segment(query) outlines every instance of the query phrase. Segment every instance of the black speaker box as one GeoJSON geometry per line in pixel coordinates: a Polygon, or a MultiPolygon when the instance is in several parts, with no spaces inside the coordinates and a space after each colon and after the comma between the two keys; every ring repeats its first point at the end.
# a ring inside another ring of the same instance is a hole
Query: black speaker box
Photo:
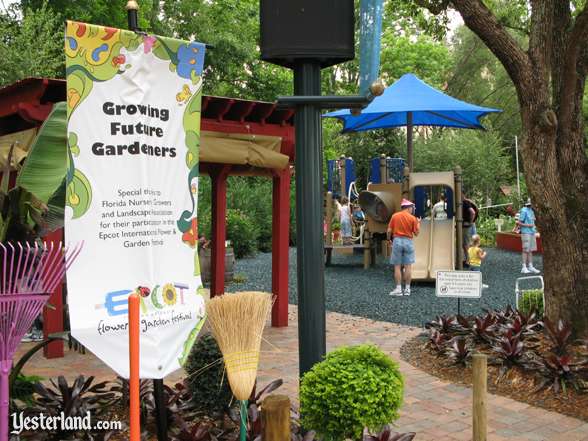
{"type": "Polygon", "coordinates": [[[325,67],[355,58],[354,41],[354,0],[260,0],[261,58],[266,61],[288,67],[293,67],[297,60],[318,60],[325,67]]]}

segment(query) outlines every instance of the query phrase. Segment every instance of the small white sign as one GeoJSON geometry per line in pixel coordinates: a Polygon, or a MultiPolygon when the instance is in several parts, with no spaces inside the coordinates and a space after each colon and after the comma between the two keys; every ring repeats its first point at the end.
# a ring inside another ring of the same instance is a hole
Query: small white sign
{"type": "Polygon", "coordinates": [[[436,276],[436,297],[443,297],[468,298],[480,298],[482,289],[482,276],[481,272],[469,271],[437,271],[436,276]]]}

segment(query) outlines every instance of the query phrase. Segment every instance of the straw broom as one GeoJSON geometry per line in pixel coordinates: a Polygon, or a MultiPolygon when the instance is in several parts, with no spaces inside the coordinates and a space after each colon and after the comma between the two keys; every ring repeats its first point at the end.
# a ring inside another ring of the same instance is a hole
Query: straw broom
{"type": "Polygon", "coordinates": [[[247,401],[253,389],[256,380],[262,335],[263,330],[272,306],[272,294],[260,292],[241,292],[234,294],[226,294],[209,300],[206,304],[206,311],[209,323],[213,334],[223,355],[229,383],[234,396],[241,401],[241,420],[240,439],[245,441],[246,431],[247,401]]]}

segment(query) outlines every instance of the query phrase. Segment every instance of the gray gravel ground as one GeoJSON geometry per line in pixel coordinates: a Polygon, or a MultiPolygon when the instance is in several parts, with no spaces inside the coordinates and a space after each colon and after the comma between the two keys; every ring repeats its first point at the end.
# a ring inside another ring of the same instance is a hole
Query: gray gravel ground
{"type": "MultiPolygon", "coordinates": [[[[393,287],[391,268],[380,255],[376,266],[367,270],[362,269],[362,255],[345,256],[333,254],[332,265],[325,269],[326,310],[408,325],[419,326],[439,314],[455,314],[457,310],[457,300],[436,298],[434,283],[413,283],[410,297],[392,297],[387,294],[393,287]]],[[[521,276],[520,254],[496,249],[488,249],[488,256],[482,267],[483,279],[490,289],[484,289],[481,299],[461,299],[461,314],[477,314],[482,312],[482,308],[501,308],[510,303],[514,305],[515,299],[515,280],[521,276]]],[[[236,262],[235,273],[242,275],[246,278],[245,282],[228,286],[226,291],[257,290],[271,292],[271,253],[262,253],[252,258],[241,259],[236,262]]],[[[290,303],[297,303],[296,274],[296,249],[290,248],[289,292],[290,303]]],[[[542,270],[542,260],[540,255],[535,257],[535,266],[542,270]]],[[[528,282],[527,288],[538,287],[537,282],[534,287],[528,282]]]]}

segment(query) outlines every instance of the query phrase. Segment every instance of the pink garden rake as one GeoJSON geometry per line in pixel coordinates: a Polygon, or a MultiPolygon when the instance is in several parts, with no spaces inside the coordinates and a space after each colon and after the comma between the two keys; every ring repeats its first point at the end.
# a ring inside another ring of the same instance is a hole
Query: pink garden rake
{"type": "Polygon", "coordinates": [[[0,441],[8,441],[9,429],[9,377],[12,365],[12,357],[23,337],[39,314],[53,291],[62,280],[66,270],[76,258],[81,250],[83,243],[68,249],[63,247],[61,243],[57,244],[52,243],[39,246],[4,244],[0,245],[0,309],[0,441]]]}

